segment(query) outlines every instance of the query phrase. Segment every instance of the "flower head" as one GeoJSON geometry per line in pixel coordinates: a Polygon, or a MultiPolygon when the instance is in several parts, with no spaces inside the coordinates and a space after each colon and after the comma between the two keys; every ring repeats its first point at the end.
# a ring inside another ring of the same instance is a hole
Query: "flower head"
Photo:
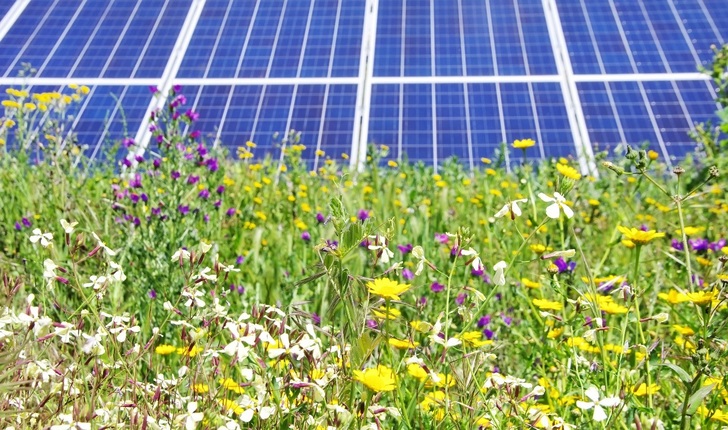
{"type": "Polygon", "coordinates": [[[386,278],[381,278],[368,282],[366,285],[370,293],[390,300],[399,300],[399,296],[410,289],[410,285],[404,284],[400,284],[399,282],[386,278]]]}
{"type": "Polygon", "coordinates": [[[358,370],[354,370],[354,380],[358,381],[365,385],[368,388],[375,392],[393,391],[396,387],[396,378],[393,371],[388,366],[378,365],[377,368],[369,368],[362,371],[358,370]]]}
{"type": "Polygon", "coordinates": [[[606,413],[603,408],[610,408],[618,406],[621,402],[618,397],[609,397],[600,400],[598,389],[594,386],[592,386],[586,390],[584,394],[591,402],[579,401],[576,402],[577,407],[584,410],[594,409],[593,420],[599,422],[603,421],[608,418],[606,413]]]}
{"type": "Polygon", "coordinates": [[[29,239],[32,243],[36,243],[40,241],[41,246],[46,247],[50,245],[53,238],[52,233],[44,233],[39,229],[37,228],[32,231],[32,234],[29,239]]]}
{"type": "Polygon", "coordinates": [[[507,214],[510,214],[510,218],[513,220],[517,217],[521,216],[522,212],[518,205],[520,203],[527,203],[529,199],[519,199],[507,202],[494,216],[498,218],[502,217],[507,214]]]}
{"type": "Polygon", "coordinates": [[[513,148],[518,149],[525,149],[531,147],[535,145],[535,141],[531,139],[524,139],[520,140],[515,140],[513,143],[513,148]]]}
{"type": "Polygon", "coordinates": [[[550,197],[543,193],[538,194],[539,198],[546,202],[553,203],[546,208],[546,213],[549,218],[556,219],[560,218],[560,213],[562,209],[567,218],[571,218],[574,214],[572,209],[566,204],[566,200],[559,192],[555,192],[553,197],[550,197]]]}
{"type": "Polygon", "coordinates": [[[618,230],[626,237],[626,239],[637,245],[643,245],[648,243],[654,239],[664,237],[666,233],[658,232],[654,231],[656,230],[643,231],[639,229],[620,226],[617,226],[618,230]]]}

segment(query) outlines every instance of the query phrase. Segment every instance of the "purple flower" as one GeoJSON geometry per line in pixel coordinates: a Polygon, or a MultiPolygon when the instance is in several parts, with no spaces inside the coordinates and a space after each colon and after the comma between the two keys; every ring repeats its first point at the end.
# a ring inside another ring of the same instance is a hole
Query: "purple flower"
{"type": "Polygon", "coordinates": [[[308,231],[304,231],[301,235],[301,239],[306,242],[308,242],[311,240],[311,236],[309,232],[308,231]]]}
{"type": "Polygon", "coordinates": [[[32,225],[31,221],[28,218],[24,217],[21,220],[22,224],[27,228],[30,228],[32,225]]]}
{"type": "Polygon", "coordinates": [[[139,202],[140,198],[140,196],[136,194],[132,193],[129,197],[132,202],[132,203],[136,204],[139,202]]]}
{"type": "Polygon", "coordinates": [[[338,241],[333,240],[329,240],[327,239],[326,243],[328,248],[334,250],[338,249],[338,241]]]}
{"type": "Polygon", "coordinates": [[[161,135],[157,135],[156,138],[157,143],[161,144],[164,140],[164,136],[160,134],[161,135]]]}
{"type": "Polygon", "coordinates": [[[157,126],[155,124],[151,124],[149,127],[149,131],[153,133],[153,132],[157,131],[157,126]]]}
{"type": "Polygon", "coordinates": [[[199,144],[196,149],[197,152],[200,157],[204,157],[206,156],[208,152],[204,145],[203,144],[199,144]]]}
{"type": "Polygon", "coordinates": [[[366,326],[371,329],[376,329],[378,325],[376,321],[372,319],[366,321],[366,326]]]}
{"type": "Polygon", "coordinates": [[[719,252],[722,248],[726,246],[726,239],[722,238],[718,240],[718,241],[710,243],[709,246],[710,249],[715,252],[719,252]]]}
{"type": "Polygon", "coordinates": [[[409,281],[410,280],[414,279],[414,273],[410,270],[405,268],[402,272],[402,275],[404,279],[409,281]]]}
{"type": "Polygon", "coordinates": [[[671,246],[674,250],[679,251],[683,251],[684,249],[684,245],[682,242],[677,239],[672,239],[671,244],[671,246]]]}
{"type": "Polygon", "coordinates": [[[149,86],[149,91],[153,94],[155,94],[159,92],[159,90],[157,86],[155,85],[151,85],[153,86],[149,86]]]}
{"type": "Polygon", "coordinates": [[[155,159],[153,162],[153,167],[156,169],[158,169],[161,165],[162,162],[161,159],[155,159]]]}
{"type": "Polygon", "coordinates": [[[484,271],[485,269],[483,265],[481,264],[476,268],[472,268],[471,271],[471,275],[481,277],[484,275],[484,271]]]}
{"type": "Polygon", "coordinates": [[[148,295],[150,299],[156,299],[157,297],[157,293],[154,289],[150,289],[152,290],[149,290],[148,295]]]}
{"type": "Polygon", "coordinates": [[[189,175],[187,179],[187,184],[191,184],[190,185],[197,183],[199,180],[200,179],[199,176],[191,175],[189,175]]]}
{"type": "Polygon", "coordinates": [[[643,231],[649,231],[649,227],[647,225],[643,224],[640,226],[640,230],[643,231]]]}
{"type": "Polygon", "coordinates": [[[413,250],[413,245],[411,244],[407,244],[405,245],[397,245],[397,247],[402,254],[405,255],[409,253],[413,250]]]}
{"type": "Polygon", "coordinates": [[[135,161],[140,164],[144,162],[144,157],[141,155],[136,155],[135,157],[135,161]]]}
{"type": "Polygon", "coordinates": [[[491,340],[494,336],[494,332],[491,330],[487,328],[485,328],[482,332],[486,339],[491,340]]]}
{"type": "Polygon", "coordinates": [[[216,172],[219,168],[218,162],[216,158],[211,158],[207,160],[206,164],[210,172],[216,172]]]}
{"type": "Polygon", "coordinates": [[[216,192],[221,195],[223,194],[225,190],[225,186],[223,185],[221,185],[217,187],[216,192]]]}
{"type": "Polygon", "coordinates": [[[121,162],[124,167],[128,167],[126,168],[132,167],[132,163],[128,158],[124,158],[121,162]]]}
{"type": "Polygon", "coordinates": [[[706,251],[709,249],[709,243],[707,239],[701,238],[699,239],[692,239],[688,240],[688,242],[693,251],[697,252],[701,252],[706,251]]]}
{"type": "Polygon", "coordinates": [[[362,210],[359,210],[357,218],[361,221],[364,221],[370,217],[370,215],[368,211],[364,209],[360,209],[362,210]]]}
{"type": "Polygon", "coordinates": [[[178,93],[182,90],[182,86],[179,84],[175,84],[173,87],[173,91],[176,93],[178,93]]]}
{"type": "Polygon", "coordinates": [[[236,209],[231,207],[226,211],[226,215],[229,217],[231,217],[236,214],[236,209]]]}
{"type": "Polygon", "coordinates": [[[132,223],[136,226],[138,227],[141,223],[141,221],[138,217],[134,217],[132,223]]]}
{"type": "Polygon", "coordinates": [[[489,315],[485,315],[478,320],[477,325],[478,328],[482,328],[488,325],[491,321],[491,316],[489,315]]]}
{"type": "Polygon", "coordinates": [[[18,231],[22,230],[22,226],[21,226],[20,222],[15,222],[14,228],[18,231]]]}
{"type": "Polygon", "coordinates": [[[189,212],[189,206],[185,205],[179,205],[178,207],[178,211],[183,215],[187,215],[189,212]]]}
{"type": "Polygon", "coordinates": [[[501,317],[504,323],[508,326],[509,326],[512,324],[513,318],[509,316],[507,316],[503,314],[501,317]]]}
{"type": "Polygon", "coordinates": [[[222,204],[222,201],[220,200],[218,200],[213,203],[213,207],[220,208],[222,204]]]}
{"type": "Polygon", "coordinates": [[[245,257],[241,255],[238,255],[236,259],[236,265],[240,265],[245,261],[245,257]]]}
{"type": "Polygon", "coordinates": [[[323,214],[321,214],[320,212],[316,214],[316,219],[319,224],[321,224],[325,223],[326,219],[323,214]]]}
{"type": "Polygon", "coordinates": [[[190,109],[189,109],[185,112],[185,116],[191,121],[196,121],[198,118],[199,120],[199,113],[195,112],[190,109]]]}
{"type": "Polygon", "coordinates": [[[321,318],[318,314],[314,313],[311,314],[311,318],[316,326],[321,324],[321,318]]]}
{"type": "Polygon", "coordinates": [[[141,200],[145,202],[148,202],[148,196],[144,193],[143,192],[140,196],[141,200]]]}
{"type": "Polygon", "coordinates": [[[135,142],[133,138],[127,137],[122,140],[122,146],[126,148],[130,148],[130,147],[135,145],[135,142]]]}
{"type": "Polygon", "coordinates": [[[245,289],[243,285],[239,285],[238,287],[237,285],[237,292],[242,295],[243,294],[245,293],[245,289]]]}
{"type": "Polygon", "coordinates": [[[432,283],[430,287],[431,291],[435,293],[438,293],[444,290],[445,286],[436,281],[432,283]]]}
{"type": "Polygon", "coordinates": [[[455,302],[458,306],[462,306],[463,305],[466,298],[467,298],[467,294],[465,293],[460,293],[456,298],[455,302]]]}
{"type": "Polygon", "coordinates": [[[152,215],[157,216],[159,216],[161,213],[161,208],[157,207],[153,208],[152,209],[152,215]]]}
{"type": "Polygon", "coordinates": [[[435,240],[441,244],[447,244],[449,240],[449,238],[447,234],[440,233],[436,233],[435,236],[435,240]]]}
{"type": "Polygon", "coordinates": [[[568,272],[573,272],[576,266],[576,262],[570,261],[571,262],[567,262],[562,258],[564,257],[559,257],[554,261],[554,265],[558,266],[559,273],[568,272]]]}
{"type": "Polygon", "coordinates": [[[205,189],[203,189],[198,193],[198,197],[202,199],[208,199],[210,196],[210,194],[209,190],[205,189]]]}
{"type": "Polygon", "coordinates": [[[180,172],[176,171],[172,171],[170,175],[173,180],[175,180],[179,179],[181,175],[180,172]]]}
{"type": "Polygon", "coordinates": [[[367,248],[368,248],[371,243],[368,238],[366,238],[360,242],[360,247],[367,248]]]}
{"type": "Polygon", "coordinates": [[[203,220],[205,223],[209,223],[210,218],[208,213],[203,216],[203,220]]]}
{"type": "Polygon", "coordinates": [[[193,140],[194,140],[200,137],[201,133],[201,131],[199,130],[195,130],[189,133],[189,138],[193,140]]]}
{"type": "Polygon", "coordinates": [[[422,307],[426,306],[427,302],[427,297],[423,296],[419,298],[417,304],[422,307]]]}
{"type": "Polygon", "coordinates": [[[131,181],[130,179],[129,185],[130,187],[135,188],[141,188],[142,186],[142,182],[141,175],[137,173],[131,181]]]}

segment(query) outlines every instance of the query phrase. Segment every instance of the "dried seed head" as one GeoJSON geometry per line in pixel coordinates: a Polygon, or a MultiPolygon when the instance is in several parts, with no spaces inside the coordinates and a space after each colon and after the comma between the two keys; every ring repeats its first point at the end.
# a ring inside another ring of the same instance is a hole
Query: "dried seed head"
{"type": "Polygon", "coordinates": [[[713,166],[709,168],[709,173],[712,178],[715,178],[719,176],[720,174],[718,169],[717,166],[713,166]]]}
{"type": "Polygon", "coordinates": [[[683,168],[679,166],[675,166],[677,167],[673,168],[673,173],[679,176],[685,172],[684,168],[683,168]]]}

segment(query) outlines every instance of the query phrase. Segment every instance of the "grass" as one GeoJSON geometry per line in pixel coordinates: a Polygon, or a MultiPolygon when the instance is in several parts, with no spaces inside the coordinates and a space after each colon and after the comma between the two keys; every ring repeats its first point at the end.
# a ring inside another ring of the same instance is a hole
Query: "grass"
{"type": "MultiPolygon", "coordinates": [[[[0,275],[4,311],[0,321],[0,420],[6,427],[67,429],[74,428],[278,428],[719,428],[728,424],[727,271],[728,203],[725,198],[726,141],[710,126],[698,127],[696,153],[670,172],[655,152],[628,148],[601,157],[599,177],[582,176],[573,158],[532,162],[528,138],[506,148],[518,162],[508,174],[496,158],[470,172],[451,159],[435,175],[430,167],[391,160],[386,146],[370,147],[365,171],[349,171],[340,154],[318,154],[322,166],[314,172],[302,159],[307,150],[293,135],[279,159],[257,159],[252,141],[238,150],[236,162],[195,134],[196,114],[183,106],[180,88],[170,89],[165,109],[155,114],[152,148],[126,166],[87,166],[83,148],[67,130],[67,114],[84,95],[84,87],[74,87],[68,94],[9,92],[0,136],[5,144],[0,155],[0,275]]],[[[123,154],[136,152],[137,143],[127,139],[118,145],[123,154]]]]}

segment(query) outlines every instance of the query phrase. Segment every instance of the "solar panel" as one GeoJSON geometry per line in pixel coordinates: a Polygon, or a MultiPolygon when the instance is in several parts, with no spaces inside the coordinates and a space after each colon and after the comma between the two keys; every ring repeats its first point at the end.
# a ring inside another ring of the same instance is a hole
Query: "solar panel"
{"type": "Polygon", "coordinates": [[[259,145],[256,155],[278,155],[276,146],[291,128],[301,131],[305,158],[314,167],[319,164],[318,148],[335,157],[349,152],[353,163],[361,162],[367,142],[387,143],[392,149],[392,156],[436,164],[453,155],[473,168],[481,157],[492,157],[503,142],[533,137],[539,144],[528,152],[528,157],[578,156],[582,167],[587,168],[592,145],[602,148],[647,140],[666,157],[679,158],[693,148],[686,132],[697,122],[714,117],[713,87],[696,69],[712,60],[710,45],[728,41],[728,13],[721,0],[455,0],[451,1],[307,0],[25,0],[0,4],[0,85],[49,85],[56,89],[73,82],[89,84],[93,91],[78,113],[78,132],[96,155],[103,152],[101,144],[125,133],[144,141],[148,135],[145,113],[161,104],[146,91],[148,84],[167,89],[174,83],[184,84],[189,106],[202,114],[198,126],[208,138],[233,148],[251,139],[259,145]],[[15,77],[27,62],[38,71],[34,78],[15,77]]]}

